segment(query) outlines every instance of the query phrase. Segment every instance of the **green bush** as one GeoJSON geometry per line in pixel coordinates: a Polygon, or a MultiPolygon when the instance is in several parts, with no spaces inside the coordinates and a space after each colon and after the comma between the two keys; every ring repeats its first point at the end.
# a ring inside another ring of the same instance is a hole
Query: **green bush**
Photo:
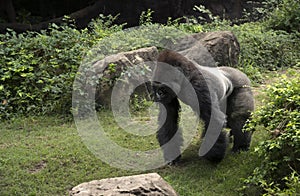
{"type": "Polygon", "coordinates": [[[122,30],[123,25],[114,25],[113,22],[116,18],[111,16],[106,17],[101,16],[91,23],[88,29],[78,30],[71,24],[66,24],[59,26],[53,24],[46,30],[39,33],[29,32],[17,34],[13,31],[0,35],[0,53],[2,58],[0,60],[0,79],[1,83],[0,88],[0,118],[8,118],[13,114],[32,114],[36,115],[43,114],[70,114],[72,96],[73,84],[76,74],[80,65],[100,60],[106,55],[137,49],[148,46],[158,46],[162,44],[164,40],[171,40],[185,34],[173,26],[168,27],[156,24],[151,25],[149,21],[140,28],[134,28],[128,31],[122,30]]]}
{"type": "Polygon", "coordinates": [[[263,22],[265,26],[269,29],[278,30],[283,30],[289,32],[298,31],[299,33],[300,27],[300,0],[265,0],[260,2],[258,1],[249,1],[248,3],[252,4],[253,7],[249,10],[245,10],[244,17],[237,22],[245,22],[258,21],[263,22]]]}
{"type": "Polygon", "coordinates": [[[249,62],[253,63],[253,66],[259,68],[263,70],[276,70],[279,68],[295,67],[300,60],[300,38],[295,34],[290,34],[286,32],[282,31],[267,30],[259,23],[248,23],[238,26],[234,26],[230,28],[236,35],[240,43],[241,51],[240,57],[241,59],[241,66],[246,63],[249,62]]]}
{"type": "Polygon", "coordinates": [[[39,33],[29,32],[17,34],[12,30],[5,34],[0,34],[0,52],[1,56],[0,63],[0,79],[1,83],[0,88],[0,118],[9,118],[13,113],[24,114],[34,113],[35,115],[42,114],[51,114],[49,113],[63,114],[70,113],[72,90],[72,84],[78,68],[84,55],[94,44],[97,41],[117,30],[114,26],[110,27],[112,18],[108,18],[107,23],[100,18],[90,24],[90,33],[87,29],[81,30],[77,30],[72,24],[59,26],[53,24],[45,31],[39,33]]]}
{"type": "Polygon", "coordinates": [[[255,169],[252,175],[245,182],[249,185],[253,185],[259,188],[268,195],[280,195],[280,193],[285,194],[292,195],[300,192],[300,184],[299,180],[300,166],[300,98],[300,73],[293,73],[292,80],[290,77],[284,76],[277,82],[268,87],[266,91],[268,96],[268,100],[265,100],[265,105],[255,111],[250,122],[246,125],[246,130],[254,130],[258,125],[265,127],[265,130],[269,132],[270,138],[262,142],[255,150],[262,159],[261,166],[255,169]]]}
{"type": "Polygon", "coordinates": [[[280,0],[276,7],[267,16],[266,24],[269,28],[277,30],[283,30],[289,32],[298,31],[299,33],[300,29],[300,1],[298,0],[280,0]]]}

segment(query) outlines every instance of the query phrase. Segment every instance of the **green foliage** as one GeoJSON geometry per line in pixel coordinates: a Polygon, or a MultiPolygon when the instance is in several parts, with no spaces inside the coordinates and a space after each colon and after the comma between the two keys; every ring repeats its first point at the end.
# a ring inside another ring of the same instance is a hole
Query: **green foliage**
{"type": "Polygon", "coordinates": [[[117,19],[119,15],[113,16],[111,15],[105,16],[101,14],[97,18],[93,19],[91,23],[89,25],[89,29],[93,32],[85,32],[90,34],[88,35],[92,36],[91,40],[95,43],[95,42],[100,40],[104,38],[105,37],[110,36],[112,33],[117,32],[122,30],[125,24],[121,24],[121,25],[114,24],[115,20],[117,19]]]}
{"type": "Polygon", "coordinates": [[[124,52],[152,46],[163,47],[163,40],[175,40],[175,38],[186,35],[186,34],[172,26],[166,26],[158,24],[144,24],[142,26],[121,31],[115,32],[105,39],[99,40],[98,44],[95,49],[91,55],[92,59],[94,54],[98,55],[97,51],[100,51],[101,56],[97,58],[102,59],[106,55],[116,54],[120,52],[124,52]]]}
{"type": "Polygon", "coordinates": [[[152,24],[152,14],[155,12],[150,9],[146,10],[148,11],[143,11],[140,16],[140,19],[139,24],[142,25],[147,25],[152,24]]]}
{"type": "Polygon", "coordinates": [[[266,22],[267,27],[277,30],[284,30],[288,32],[296,31],[300,32],[300,1],[298,0],[280,0],[279,3],[275,4],[276,6],[273,10],[273,11],[268,14],[266,22]]]}
{"type": "Polygon", "coordinates": [[[215,31],[224,29],[228,29],[231,26],[232,22],[228,20],[224,19],[222,19],[218,16],[213,15],[211,11],[204,6],[202,5],[198,6],[196,6],[195,5],[194,10],[199,12],[202,14],[207,16],[207,19],[201,16],[198,17],[197,22],[203,25],[204,29],[205,29],[208,31],[215,31]],[[211,22],[206,22],[208,20],[211,22]]]}
{"type": "Polygon", "coordinates": [[[101,31],[99,28],[92,28],[93,32],[89,33],[87,29],[81,30],[77,30],[72,24],[59,26],[53,24],[45,31],[39,33],[29,32],[17,34],[13,31],[0,35],[0,52],[1,56],[0,63],[0,79],[1,83],[0,94],[0,118],[9,118],[13,113],[24,114],[32,113],[39,114],[59,113],[65,114],[70,112],[71,102],[72,84],[78,68],[85,53],[98,40],[108,35],[107,31],[110,33],[115,30],[115,27],[110,28],[106,26],[112,23],[105,23],[100,19],[92,23],[90,27],[101,27],[101,31]]]}
{"type": "Polygon", "coordinates": [[[196,18],[188,17],[182,17],[184,18],[180,18],[173,20],[171,19],[173,18],[168,18],[167,25],[167,26],[171,27],[171,26],[176,28],[184,32],[189,33],[196,33],[203,32],[203,26],[200,24],[198,22],[196,18]],[[186,21],[185,23],[179,22],[184,19],[186,21]]]}
{"type": "Polygon", "coordinates": [[[249,1],[247,2],[251,5],[250,8],[244,10],[244,12],[242,18],[237,21],[239,23],[245,23],[249,22],[260,21],[268,16],[282,1],[283,0],[267,0],[263,1],[249,1]]]}
{"type": "Polygon", "coordinates": [[[299,33],[300,27],[300,0],[266,0],[268,1],[263,1],[259,3],[255,1],[250,1],[255,9],[249,10],[244,14],[244,18],[240,22],[260,21],[264,23],[268,29],[279,30],[283,30],[289,32],[298,31],[299,33]]]}
{"type": "Polygon", "coordinates": [[[140,113],[145,112],[145,110],[149,108],[153,103],[150,98],[145,95],[146,96],[141,96],[137,94],[133,94],[132,98],[130,100],[130,108],[132,113],[140,113]]]}
{"type": "Polygon", "coordinates": [[[291,78],[284,75],[280,80],[271,86],[268,87],[267,92],[268,98],[265,102],[265,105],[255,111],[250,122],[246,125],[246,130],[253,130],[259,125],[264,126],[270,136],[270,138],[262,142],[256,149],[256,151],[263,160],[260,167],[256,168],[251,176],[245,181],[246,183],[260,187],[265,192],[271,195],[290,194],[299,193],[300,189],[299,177],[300,169],[300,117],[300,73],[294,72],[291,80],[291,78]]]}
{"type": "Polygon", "coordinates": [[[263,76],[260,69],[254,65],[254,64],[251,60],[239,58],[240,61],[238,65],[238,69],[240,70],[248,76],[251,80],[253,82],[257,84],[262,82],[263,80],[263,76]]]}
{"type": "Polygon", "coordinates": [[[276,70],[279,68],[296,66],[300,59],[300,37],[295,34],[290,34],[283,31],[266,30],[261,24],[257,23],[248,23],[238,26],[234,26],[230,28],[235,34],[238,38],[240,45],[241,49],[240,60],[241,66],[250,62],[252,63],[254,67],[259,68],[262,70],[276,70]]]}
{"type": "Polygon", "coordinates": [[[83,37],[81,32],[67,26],[59,27],[53,24],[49,29],[49,34],[45,32],[37,33],[27,33],[16,35],[13,31],[5,35],[1,35],[1,47],[2,57],[0,61],[3,66],[0,70],[0,79],[3,84],[3,89],[1,92],[1,100],[6,100],[12,112],[24,113],[33,112],[39,112],[46,113],[54,111],[58,112],[64,110],[69,107],[65,105],[66,101],[70,99],[70,90],[71,84],[76,72],[76,70],[81,59],[83,48],[87,47],[88,41],[87,37],[83,37]]]}

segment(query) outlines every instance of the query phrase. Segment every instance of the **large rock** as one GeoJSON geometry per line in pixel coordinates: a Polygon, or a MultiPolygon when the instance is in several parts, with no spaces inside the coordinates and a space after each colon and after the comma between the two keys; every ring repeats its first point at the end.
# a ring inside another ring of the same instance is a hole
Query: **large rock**
{"type": "Polygon", "coordinates": [[[235,65],[238,63],[240,50],[240,46],[238,41],[236,37],[232,32],[228,31],[217,31],[215,32],[211,32],[195,34],[194,37],[198,40],[203,43],[203,45],[211,54],[214,59],[219,65],[224,66],[228,66],[235,65]]]}
{"type": "MultiPolygon", "coordinates": [[[[103,106],[110,106],[111,100],[111,93],[116,81],[121,75],[124,71],[128,70],[128,68],[143,64],[145,62],[156,62],[158,55],[158,51],[156,47],[147,47],[149,48],[144,48],[136,50],[117,54],[106,57],[104,59],[94,63],[93,68],[94,71],[97,76],[100,76],[100,82],[96,90],[96,103],[97,103],[103,106]]],[[[138,66],[141,67],[143,66],[138,66]]]]}
{"type": "Polygon", "coordinates": [[[149,196],[174,196],[178,195],[170,185],[165,181],[156,173],[152,173],[148,174],[138,175],[133,176],[112,178],[105,179],[88,182],[83,183],[75,187],[70,191],[70,195],[79,196],[84,196],[89,195],[96,196],[100,195],[111,196],[125,196],[123,195],[130,196],[138,195],[149,196]]]}
{"type": "Polygon", "coordinates": [[[178,41],[178,43],[171,47],[173,49],[181,54],[187,58],[201,65],[210,67],[221,66],[228,66],[237,65],[239,57],[240,49],[239,43],[236,37],[232,32],[228,31],[218,31],[216,32],[204,32],[191,35],[184,38],[178,41]]]}

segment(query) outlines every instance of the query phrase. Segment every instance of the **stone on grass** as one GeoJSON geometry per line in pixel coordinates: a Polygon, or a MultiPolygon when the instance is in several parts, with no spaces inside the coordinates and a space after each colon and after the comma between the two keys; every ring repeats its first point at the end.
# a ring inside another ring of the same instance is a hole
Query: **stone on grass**
{"type": "Polygon", "coordinates": [[[100,195],[107,196],[135,196],[133,195],[142,196],[176,196],[178,195],[171,186],[156,173],[151,173],[149,174],[145,174],[132,176],[111,178],[99,180],[92,181],[83,183],[75,187],[70,191],[70,195],[75,196],[102,196],[100,195]]]}

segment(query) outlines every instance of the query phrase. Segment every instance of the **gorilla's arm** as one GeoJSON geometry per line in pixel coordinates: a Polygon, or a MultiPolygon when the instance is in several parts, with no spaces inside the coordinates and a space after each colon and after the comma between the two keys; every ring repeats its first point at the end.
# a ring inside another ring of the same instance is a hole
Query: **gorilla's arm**
{"type": "Polygon", "coordinates": [[[213,162],[220,162],[225,156],[227,145],[227,134],[223,129],[226,123],[226,116],[221,110],[217,97],[216,93],[212,91],[210,94],[210,102],[208,102],[200,108],[200,116],[205,124],[205,128],[202,134],[203,140],[200,147],[199,152],[199,156],[213,162]],[[210,106],[207,105],[210,103],[210,106]]]}
{"type": "Polygon", "coordinates": [[[162,147],[164,155],[164,157],[167,163],[175,164],[178,160],[179,162],[181,152],[180,149],[182,145],[183,140],[181,131],[178,126],[179,118],[180,106],[179,102],[177,98],[173,98],[170,102],[166,103],[159,103],[160,111],[158,119],[159,125],[159,129],[157,133],[157,138],[161,147],[162,147]]]}
{"type": "Polygon", "coordinates": [[[252,134],[252,132],[248,131],[244,133],[243,128],[246,122],[250,117],[251,113],[254,109],[254,99],[253,94],[251,88],[251,83],[249,79],[245,74],[238,70],[230,67],[219,67],[223,74],[232,82],[234,88],[232,93],[230,95],[227,100],[227,112],[226,110],[227,118],[227,127],[231,129],[231,134],[233,135],[234,139],[232,151],[234,152],[238,152],[242,150],[248,150],[250,146],[252,134]]]}

